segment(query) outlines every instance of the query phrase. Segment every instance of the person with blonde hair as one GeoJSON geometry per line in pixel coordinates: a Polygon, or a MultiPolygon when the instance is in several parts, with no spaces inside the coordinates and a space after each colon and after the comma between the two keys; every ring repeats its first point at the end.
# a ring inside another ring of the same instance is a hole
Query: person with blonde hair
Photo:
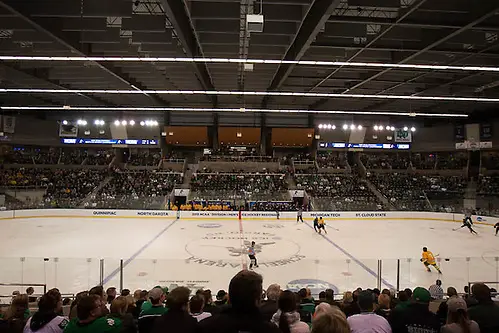
{"type": "Polygon", "coordinates": [[[130,302],[127,297],[123,296],[118,296],[111,302],[110,309],[110,313],[109,318],[117,319],[121,320],[122,324],[122,333],[136,333],[137,331],[134,323],[134,319],[132,314],[128,313],[128,309],[130,302]]]}
{"type": "Polygon", "coordinates": [[[29,316],[30,316],[29,309],[28,295],[18,295],[14,297],[10,306],[5,313],[3,318],[0,321],[0,332],[4,332],[3,331],[11,333],[23,332],[23,329],[29,316]]]}
{"type": "Polygon", "coordinates": [[[350,328],[345,315],[341,310],[334,306],[329,306],[326,311],[319,311],[314,317],[312,321],[312,328],[311,333],[350,333],[350,328]]]}

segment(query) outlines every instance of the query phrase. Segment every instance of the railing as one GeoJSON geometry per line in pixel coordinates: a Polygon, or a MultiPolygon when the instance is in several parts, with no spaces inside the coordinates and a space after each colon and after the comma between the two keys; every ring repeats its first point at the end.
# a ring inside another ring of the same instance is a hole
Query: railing
{"type": "MultiPolygon", "coordinates": [[[[156,285],[172,287],[185,284],[193,290],[204,288],[215,290],[227,288],[227,282],[247,261],[246,256],[241,257],[238,251],[233,257],[229,248],[212,244],[212,251],[218,254],[218,259],[211,259],[203,254],[207,251],[207,247],[200,247],[201,251],[198,255],[193,242],[186,246],[189,253],[180,259],[90,258],[0,258],[0,282],[0,295],[10,295],[21,286],[44,286],[44,290],[56,287],[64,294],[74,294],[100,284],[109,287],[126,288],[131,290],[148,289],[156,285]]],[[[304,255],[283,251],[265,252],[264,246],[258,270],[265,276],[265,284],[278,283],[283,288],[299,289],[303,286],[320,290],[331,288],[338,293],[354,290],[358,287],[367,288],[392,288],[399,290],[421,286],[428,287],[434,283],[437,275],[428,273],[418,258],[378,259],[362,259],[351,257],[344,259],[307,259],[304,255]]],[[[499,257],[458,257],[438,258],[438,263],[444,275],[446,286],[454,286],[459,290],[473,281],[499,281],[499,257]]],[[[489,283],[489,287],[498,288],[498,282],[489,283]]]]}
{"type": "Polygon", "coordinates": [[[221,155],[206,155],[201,158],[201,161],[224,162],[270,162],[275,163],[279,161],[279,160],[280,159],[269,156],[241,156],[221,155]]]}

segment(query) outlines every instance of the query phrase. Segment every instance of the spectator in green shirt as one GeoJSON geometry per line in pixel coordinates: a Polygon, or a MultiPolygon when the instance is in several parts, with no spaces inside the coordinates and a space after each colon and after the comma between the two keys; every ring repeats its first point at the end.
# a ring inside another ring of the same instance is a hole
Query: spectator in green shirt
{"type": "Polygon", "coordinates": [[[138,319],[138,323],[139,333],[150,333],[157,318],[158,318],[168,311],[163,304],[166,298],[164,291],[158,287],[154,287],[149,293],[149,298],[151,306],[143,307],[138,319]]]}
{"type": "Polygon", "coordinates": [[[101,297],[94,294],[92,295],[82,297],[77,307],[77,318],[72,320],[64,329],[64,333],[120,333],[122,328],[122,323],[120,319],[103,316],[102,304],[101,297]]]}

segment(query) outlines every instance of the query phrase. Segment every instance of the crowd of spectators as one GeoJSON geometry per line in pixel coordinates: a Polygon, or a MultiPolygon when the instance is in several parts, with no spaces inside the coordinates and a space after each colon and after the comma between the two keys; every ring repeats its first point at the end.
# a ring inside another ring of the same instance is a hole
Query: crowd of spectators
{"type": "Polygon", "coordinates": [[[105,178],[108,174],[108,170],[102,171],[83,169],[76,170],[68,169],[64,169],[62,170],[54,170],[47,185],[46,192],[44,196],[44,206],[51,208],[76,208],[86,196],[92,192],[105,178]]]}
{"type": "Polygon", "coordinates": [[[499,153],[497,152],[482,152],[481,157],[481,167],[486,169],[489,170],[499,170],[499,153]]]}
{"type": "Polygon", "coordinates": [[[317,155],[316,161],[319,168],[345,169],[347,166],[347,162],[346,157],[344,153],[334,152],[318,152],[317,155]]]}
{"type": "Polygon", "coordinates": [[[158,166],[160,161],[161,161],[161,152],[159,151],[154,152],[152,151],[147,151],[149,152],[134,154],[130,154],[129,158],[127,162],[129,164],[135,166],[158,166]]]}
{"type": "Polygon", "coordinates": [[[481,195],[499,195],[499,177],[497,176],[481,176],[477,184],[477,193],[481,195]]]}
{"type": "Polygon", "coordinates": [[[207,196],[220,199],[243,198],[259,198],[263,197],[274,198],[287,190],[287,182],[284,174],[259,174],[261,173],[247,174],[203,173],[197,173],[192,176],[191,183],[191,191],[196,192],[196,195],[202,198],[207,196]]]}
{"type": "Polygon", "coordinates": [[[411,167],[410,156],[408,153],[385,153],[387,154],[379,153],[364,153],[360,155],[361,161],[367,169],[376,169],[399,170],[406,170],[411,167]]]}
{"type": "Polygon", "coordinates": [[[88,206],[90,208],[133,208],[137,209],[152,208],[162,208],[166,195],[170,194],[176,184],[182,183],[182,175],[179,173],[175,173],[151,171],[127,172],[117,171],[112,178],[92,199],[88,206]]]}
{"type": "Polygon", "coordinates": [[[321,200],[315,200],[316,203],[322,206],[314,209],[349,210],[378,210],[382,208],[380,203],[377,199],[375,195],[359,177],[348,174],[316,174],[314,175],[296,175],[295,180],[298,188],[303,189],[311,196],[321,200]]]}
{"type": "Polygon", "coordinates": [[[59,163],[60,153],[60,149],[50,148],[48,149],[35,149],[33,159],[35,164],[46,165],[54,165],[59,163]]]}
{"type": "Polygon", "coordinates": [[[2,164],[34,164],[33,157],[30,150],[23,149],[19,148],[20,149],[7,150],[2,152],[1,156],[0,156],[2,164]]]}
{"type": "Polygon", "coordinates": [[[412,165],[415,169],[430,170],[434,170],[436,165],[436,155],[434,154],[417,153],[411,155],[411,159],[412,165]]]}
{"type": "Polygon", "coordinates": [[[441,152],[437,154],[437,158],[436,169],[441,170],[461,170],[467,166],[468,160],[468,154],[464,152],[441,152]]]}
{"type": "Polygon", "coordinates": [[[0,186],[5,187],[43,187],[47,185],[51,178],[54,170],[39,168],[13,168],[11,169],[0,169],[0,186]]]}
{"type": "Polygon", "coordinates": [[[58,289],[52,289],[38,299],[38,310],[31,314],[29,307],[30,295],[16,293],[9,307],[0,313],[0,333],[87,333],[178,333],[226,333],[241,332],[264,333],[364,333],[368,332],[399,333],[495,333],[499,332],[499,307],[492,298],[494,290],[482,283],[474,283],[470,292],[461,297],[454,287],[449,287],[445,296],[440,284],[430,286],[429,290],[423,287],[409,288],[397,292],[393,289],[367,289],[357,288],[354,292],[346,291],[341,299],[336,299],[333,289],[321,291],[315,300],[309,288],[303,288],[297,291],[281,289],[279,284],[271,284],[264,292],[262,275],[250,270],[242,270],[229,281],[228,292],[219,290],[214,301],[210,289],[193,291],[183,285],[170,290],[165,287],[157,286],[150,290],[136,290],[133,294],[125,288],[118,297],[116,288],[111,287],[106,290],[100,286],[78,293],[75,300],[63,299],[58,289]]]}
{"type": "Polygon", "coordinates": [[[427,199],[431,201],[435,201],[438,211],[444,202],[462,201],[463,196],[466,185],[466,178],[455,176],[430,176],[415,174],[374,174],[368,174],[368,178],[376,187],[389,201],[398,210],[412,210],[419,211],[432,209],[427,199]]]}
{"type": "Polygon", "coordinates": [[[107,150],[102,150],[104,151],[87,152],[86,164],[89,165],[100,165],[102,166],[109,165],[112,161],[115,155],[113,154],[115,153],[110,150],[106,151],[107,150]]]}
{"type": "Polygon", "coordinates": [[[256,211],[277,211],[281,212],[288,211],[293,211],[297,210],[297,204],[294,202],[284,202],[262,201],[258,201],[253,204],[249,206],[249,210],[256,211]]]}
{"type": "Polygon", "coordinates": [[[362,162],[367,169],[390,169],[392,168],[391,163],[390,165],[391,160],[390,156],[387,154],[375,154],[365,153],[360,155],[360,158],[362,162]]]}
{"type": "Polygon", "coordinates": [[[68,165],[81,165],[85,159],[86,157],[86,153],[84,150],[78,149],[63,149],[61,153],[60,162],[61,164],[68,165]]]}

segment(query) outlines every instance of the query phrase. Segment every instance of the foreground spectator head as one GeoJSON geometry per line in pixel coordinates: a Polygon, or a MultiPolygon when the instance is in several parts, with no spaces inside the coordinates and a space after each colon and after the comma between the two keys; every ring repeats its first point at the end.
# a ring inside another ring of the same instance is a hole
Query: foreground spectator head
{"type": "Polygon", "coordinates": [[[99,296],[104,302],[107,298],[107,295],[104,291],[104,290],[103,286],[96,286],[92,288],[91,288],[88,293],[90,295],[95,295],[99,296]]]}
{"type": "Polygon", "coordinates": [[[6,313],[4,317],[5,320],[18,319],[23,319],[25,311],[28,309],[29,305],[28,299],[28,295],[24,294],[25,295],[18,295],[14,297],[11,304],[6,313]]]}
{"type": "Polygon", "coordinates": [[[110,304],[116,298],[117,292],[115,287],[111,287],[106,290],[107,299],[107,303],[110,304]]]}
{"type": "Polygon", "coordinates": [[[129,302],[125,296],[119,296],[112,301],[110,309],[110,313],[116,315],[122,316],[126,314],[128,309],[129,302]]]}
{"type": "Polygon", "coordinates": [[[243,270],[235,275],[230,282],[229,287],[229,300],[233,308],[237,311],[251,311],[258,307],[261,301],[262,287],[263,280],[262,276],[254,272],[246,270],[243,270]]]}
{"type": "Polygon", "coordinates": [[[335,307],[330,307],[329,311],[324,312],[319,315],[316,315],[312,321],[312,333],[350,333],[350,328],[347,322],[345,314],[342,311],[335,307]]]}
{"type": "Polygon", "coordinates": [[[447,296],[451,297],[456,296],[458,295],[457,290],[453,287],[448,287],[447,290],[447,296]]]}
{"type": "Polygon", "coordinates": [[[349,304],[353,302],[353,293],[348,291],[344,293],[343,298],[343,303],[345,304],[349,304]]]}
{"type": "Polygon", "coordinates": [[[418,288],[415,288],[413,293],[412,296],[413,301],[417,303],[424,304],[429,304],[431,300],[431,296],[429,291],[427,289],[420,287],[416,287],[418,288]]]}
{"type": "Polygon", "coordinates": [[[28,287],[26,290],[26,294],[29,296],[33,294],[34,292],[34,288],[32,287],[28,287]]]}
{"type": "Polygon", "coordinates": [[[137,290],[135,290],[133,296],[136,302],[137,301],[140,299],[141,299],[141,290],[139,289],[137,290]]]}
{"type": "Polygon", "coordinates": [[[309,330],[308,325],[304,322],[300,322],[300,316],[297,311],[297,303],[295,293],[291,291],[288,290],[281,292],[278,301],[278,309],[277,313],[273,316],[272,321],[275,325],[276,324],[283,333],[300,332],[308,332],[309,330]]]}
{"type": "Polygon", "coordinates": [[[90,295],[82,297],[77,306],[77,316],[80,322],[85,323],[91,322],[98,318],[102,316],[101,297],[95,294],[90,295]]]}
{"type": "Polygon", "coordinates": [[[413,291],[409,288],[407,288],[403,291],[405,291],[409,299],[412,297],[413,293],[413,291]]]}
{"type": "Polygon", "coordinates": [[[211,304],[213,303],[212,294],[210,289],[208,289],[203,291],[202,295],[204,298],[205,305],[206,304],[211,304]]]}
{"type": "Polygon", "coordinates": [[[321,302],[323,303],[319,303],[315,308],[314,317],[316,317],[329,311],[331,311],[331,306],[329,303],[321,302]]]}
{"type": "Polygon", "coordinates": [[[187,287],[178,287],[174,289],[168,294],[167,300],[167,304],[169,311],[183,311],[187,310],[189,301],[190,291],[187,287]]]}
{"type": "Polygon", "coordinates": [[[62,307],[62,303],[61,299],[60,294],[56,295],[47,293],[41,297],[38,303],[38,310],[28,322],[26,327],[30,328],[29,332],[46,331],[50,331],[56,327],[63,329],[67,323],[67,320],[63,317],[56,315],[61,312],[62,307]],[[44,331],[41,329],[47,327],[44,331]]]}
{"type": "Polygon", "coordinates": [[[410,298],[406,291],[405,290],[403,291],[399,291],[398,296],[399,301],[402,302],[407,302],[410,298]]]}
{"type": "Polygon", "coordinates": [[[165,299],[165,295],[162,289],[161,288],[155,287],[149,293],[149,299],[153,305],[158,305],[163,303],[165,299]]]}
{"type": "Polygon", "coordinates": [[[460,297],[451,297],[447,302],[448,309],[447,320],[447,325],[451,325],[458,326],[461,332],[480,332],[477,322],[470,322],[467,311],[467,306],[465,300],[460,297]]]}
{"type": "Polygon", "coordinates": [[[482,283],[477,283],[472,286],[472,293],[473,295],[479,303],[486,303],[491,302],[491,295],[490,290],[488,286],[482,283]]]}
{"type": "Polygon", "coordinates": [[[328,301],[334,301],[334,291],[331,289],[326,289],[325,292],[325,299],[328,301]]]}
{"type": "Polygon", "coordinates": [[[391,298],[389,295],[385,294],[382,293],[378,298],[378,304],[380,309],[390,309],[391,298]]]}
{"type": "Polygon", "coordinates": [[[359,293],[358,300],[357,300],[359,307],[362,312],[372,312],[373,308],[373,293],[369,291],[363,291],[359,293]]]}
{"type": "Polygon", "coordinates": [[[307,290],[304,288],[303,288],[298,291],[298,295],[299,295],[301,299],[305,299],[307,296],[307,290]]]}
{"type": "Polygon", "coordinates": [[[204,297],[201,295],[196,295],[192,297],[191,298],[189,302],[189,308],[191,313],[194,314],[201,313],[203,312],[204,304],[205,306],[204,297]]]}
{"type": "Polygon", "coordinates": [[[130,290],[128,289],[123,289],[120,295],[120,296],[124,296],[125,297],[129,295],[130,295],[130,290]]]}
{"type": "Polygon", "coordinates": [[[271,301],[277,301],[281,292],[281,290],[280,285],[276,284],[271,284],[268,288],[266,292],[267,296],[267,299],[271,301]]]}

